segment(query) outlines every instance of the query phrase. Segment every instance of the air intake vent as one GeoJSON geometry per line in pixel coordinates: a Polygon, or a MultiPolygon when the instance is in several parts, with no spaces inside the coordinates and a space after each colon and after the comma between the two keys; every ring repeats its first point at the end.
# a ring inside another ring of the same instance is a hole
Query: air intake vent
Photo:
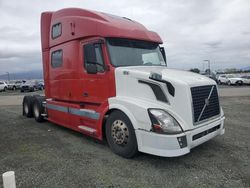
{"type": "Polygon", "coordinates": [[[217,126],[216,126],[207,130],[197,134],[192,137],[192,139],[193,141],[198,139],[209,134],[218,130],[219,128],[220,130],[220,125],[219,125],[217,126]]]}
{"type": "Polygon", "coordinates": [[[211,118],[220,114],[220,109],[218,96],[217,87],[214,85],[209,85],[211,86],[206,86],[192,87],[191,90],[193,105],[193,114],[194,122],[195,124],[201,121],[211,118]]]}

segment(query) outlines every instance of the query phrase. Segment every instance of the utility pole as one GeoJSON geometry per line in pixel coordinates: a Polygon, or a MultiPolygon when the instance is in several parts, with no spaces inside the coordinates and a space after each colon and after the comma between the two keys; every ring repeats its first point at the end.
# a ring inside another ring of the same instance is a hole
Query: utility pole
{"type": "Polygon", "coordinates": [[[208,64],[209,75],[211,75],[210,62],[210,60],[203,60],[209,63],[208,64]]]}
{"type": "Polygon", "coordinates": [[[10,81],[10,76],[9,72],[6,72],[8,76],[8,81],[10,81]]]}

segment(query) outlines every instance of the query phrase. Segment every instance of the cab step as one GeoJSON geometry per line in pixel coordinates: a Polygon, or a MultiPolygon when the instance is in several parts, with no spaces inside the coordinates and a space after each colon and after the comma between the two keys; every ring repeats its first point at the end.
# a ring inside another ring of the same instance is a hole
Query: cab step
{"type": "Polygon", "coordinates": [[[97,130],[86,126],[81,125],[77,127],[82,130],[83,130],[92,134],[94,134],[96,131],[97,130]]]}

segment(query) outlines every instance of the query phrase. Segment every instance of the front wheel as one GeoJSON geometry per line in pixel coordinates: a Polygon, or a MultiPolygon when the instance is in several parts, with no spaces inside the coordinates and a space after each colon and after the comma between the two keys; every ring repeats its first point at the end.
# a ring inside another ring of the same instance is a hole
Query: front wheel
{"type": "Polygon", "coordinates": [[[138,150],[136,137],[134,129],[132,124],[128,117],[122,112],[120,111],[115,111],[111,113],[111,114],[108,118],[106,124],[106,135],[107,141],[112,151],[117,154],[123,157],[127,158],[131,158],[137,155],[138,154],[138,150]]]}

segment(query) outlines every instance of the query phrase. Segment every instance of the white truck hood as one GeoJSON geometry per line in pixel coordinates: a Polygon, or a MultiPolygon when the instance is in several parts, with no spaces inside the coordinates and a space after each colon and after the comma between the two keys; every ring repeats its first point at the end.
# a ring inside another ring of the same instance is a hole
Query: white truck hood
{"type": "Polygon", "coordinates": [[[147,66],[149,67],[143,66],[132,66],[130,67],[119,67],[118,69],[122,71],[128,71],[130,74],[132,76],[146,78],[144,77],[149,77],[151,73],[157,73],[162,75],[162,79],[170,82],[177,83],[185,83],[189,85],[189,86],[193,86],[215,84],[215,81],[205,76],[195,73],[189,71],[185,71],[174,69],[170,69],[166,67],[160,66],[147,66]]]}
{"type": "MultiPolygon", "coordinates": [[[[145,109],[152,108],[159,108],[164,109],[173,115],[178,121],[182,123],[184,130],[194,129],[193,116],[193,108],[191,92],[191,88],[194,87],[199,86],[216,85],[215,81],[211,79],[196,73],[185,71],[170,69],[166,67],[156,66],[147,66],[149,67],[141,66],[132,66],[130,67],[119,67],[115,69],[116,91],[116,96],[122,98],[126,98],[127,101],[135,101],[139,105],[144,106],[145,109]],[[163,102],[156,99],[156,96],[152,90],[145,82],[153,82],[160,85],[167,98],[168,102],[163,102]],[[153,80],[149,78],[151,73],[157,73],[162,75],[162,79],[172,84],[175,90],[175,94],[171,95],[165,83],[153,80]],[[140,80],[144,80],[144,83],[141,83],[140,80]]],[[[196,124],[195,127],[201,126],[196,124]]],[[[143,118],[139,121],[143,122],[143,118]]]]}

